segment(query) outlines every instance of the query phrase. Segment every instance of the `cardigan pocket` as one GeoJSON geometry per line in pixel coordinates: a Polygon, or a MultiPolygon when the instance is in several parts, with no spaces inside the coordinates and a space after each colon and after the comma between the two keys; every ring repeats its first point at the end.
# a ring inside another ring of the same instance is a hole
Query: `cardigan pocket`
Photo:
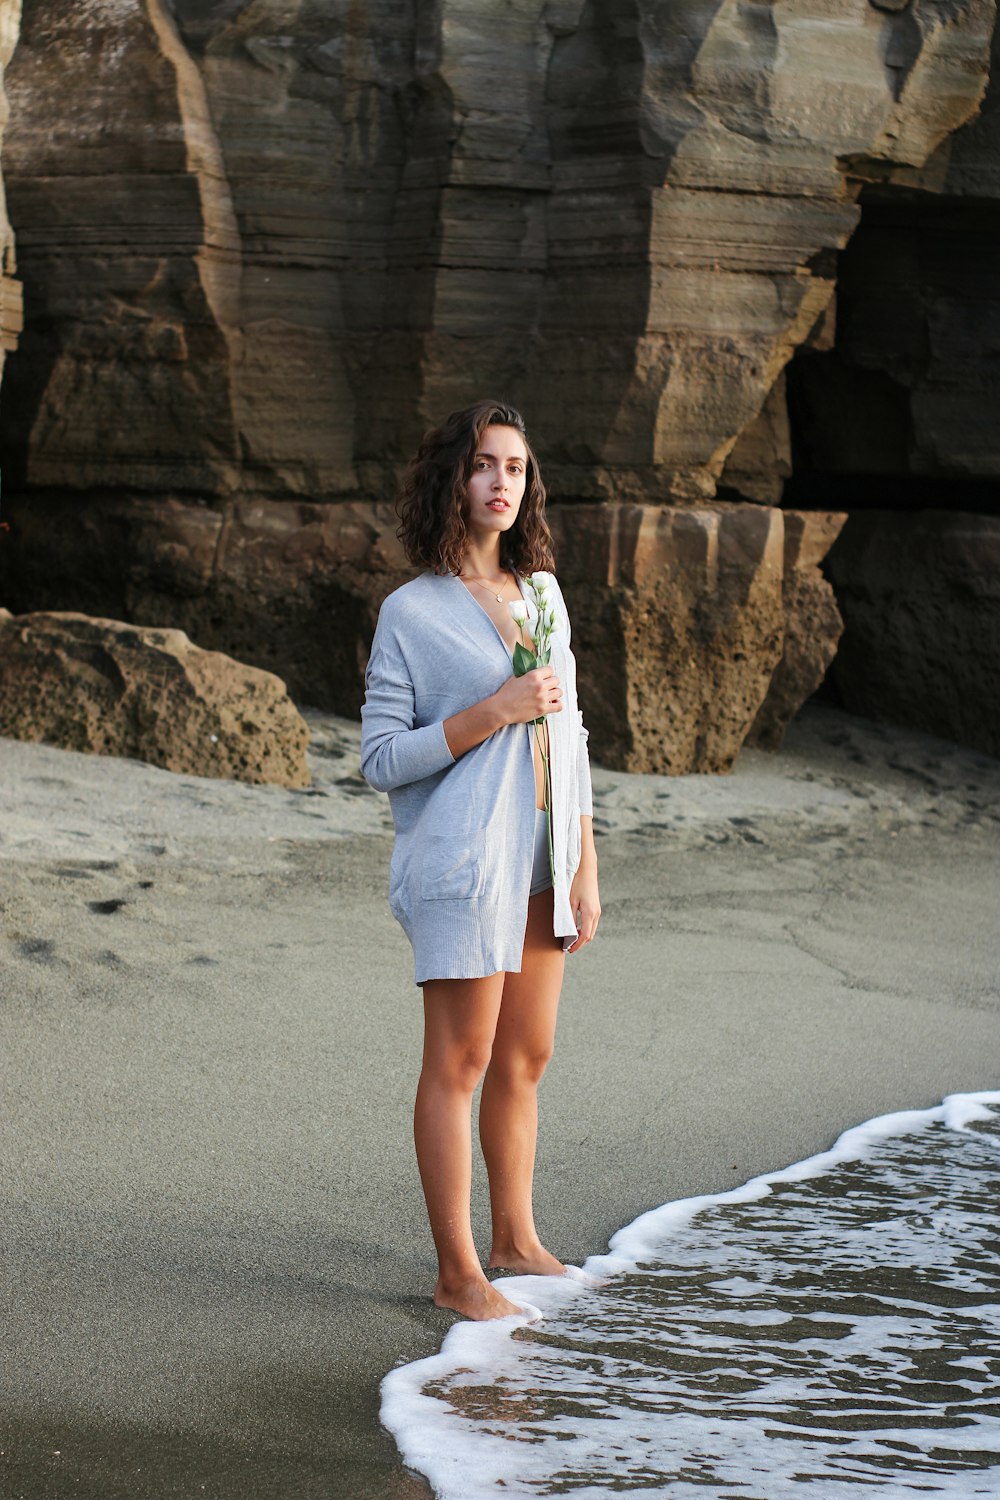
{"type": "Polygon", "coordinates": [[[485,883],[486,863],[486,830],[463,834],[432,834],[425,836],[420,862],[420,892],[422,900],[472,900],[482,895],[485,883]]]}

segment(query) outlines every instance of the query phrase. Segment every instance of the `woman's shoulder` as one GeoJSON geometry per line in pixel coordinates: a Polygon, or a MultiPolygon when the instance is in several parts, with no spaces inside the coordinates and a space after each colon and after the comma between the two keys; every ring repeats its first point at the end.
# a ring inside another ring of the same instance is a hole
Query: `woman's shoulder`
{"type": "Polygon", "coordinates": [[[422,605],[429,601],[438,599],[442,592],[453,582],[453,576],[449,574],[436,574],[430,571],[426,571],[404,583],[388,594],[383,601],[383,609],[387,606],[393,610],[404,610],[422,605]]]}
{"type": "Polygon", "coordinates": [[[439,607],[442,595],[451,581],[451,575],[439,575],[427,571],[399,586],[385,597],[379,611],[380,620],[387,625],[403,624],[420,618],[439,607]]]}

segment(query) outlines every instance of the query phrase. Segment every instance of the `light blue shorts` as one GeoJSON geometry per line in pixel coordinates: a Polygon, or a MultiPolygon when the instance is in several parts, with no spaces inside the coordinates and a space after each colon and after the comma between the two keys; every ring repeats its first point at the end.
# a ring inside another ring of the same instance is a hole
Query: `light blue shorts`
{"type": "Polygon", "coordinates": [[[536,808],[533,857],[530,889],[529,894],[533,896],[552,886],[552,879],[549,854],[548,829],[548,815],[545,809],[536,808]]]}

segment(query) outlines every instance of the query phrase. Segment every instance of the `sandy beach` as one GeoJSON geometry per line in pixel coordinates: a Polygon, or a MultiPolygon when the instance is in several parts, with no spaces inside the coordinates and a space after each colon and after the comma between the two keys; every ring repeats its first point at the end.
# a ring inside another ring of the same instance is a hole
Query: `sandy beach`
{"type": "MultiPolygon", "coordinates": [[[[144,765],[0,740],[4,1046],[2,1224],[8,1266],[0,1491],[11,1498],[212,1496],[246,1500],[407,1500],[430,1492],[403,1468],[378,1419],[378,1381],[394,1365],[435,1351],[452,1320],[429,1303],[434,1264],[409,1134],[422,1024],[409,947],[385,906],[391,828],[387,800],[367,789],[356,768],[360,726],[311,711],[313,788],[290,791],[172,775],[144,765]]],[[[812,702],[795,721],[780,754],[744,751],[732,776],[672,778],[595,771],[595,812],[604,916],[598,941],[568,962],[557,1054],[543,1086],[537,1197],[539,1228],[555,1253],[578,1264],[639,1212],[676,1197],[719,1190],[823,1149],[846,1127],[874,1115],[1000,1084],[1000,762],[936,739],[879,726],[812,702]]],[[[487,1244],[483,1177],[475,1198],[480,1244],[487,1244]]]]}

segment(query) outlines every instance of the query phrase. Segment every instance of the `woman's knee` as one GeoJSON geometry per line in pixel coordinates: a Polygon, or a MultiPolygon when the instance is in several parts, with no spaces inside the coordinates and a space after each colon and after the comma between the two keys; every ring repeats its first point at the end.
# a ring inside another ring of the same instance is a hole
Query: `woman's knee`
{"type": "Polygon", "coordinates": [[[552,1056],[553,1049],[550,1044],[495,1046],[489,1065],[489,1073],[494,1080],[512,1088],[537,1086],[541,1079],[552,1056]]]}
{"type": "Polygon", "coordinates": [[[471,1095],[483,1077],[491,1062],[491,1045],[487,1042],[465,1040],[444,1048],[435,1049],[434,1053],[424,1058],[423,1077],[441,1086],[471,1095]]]}

